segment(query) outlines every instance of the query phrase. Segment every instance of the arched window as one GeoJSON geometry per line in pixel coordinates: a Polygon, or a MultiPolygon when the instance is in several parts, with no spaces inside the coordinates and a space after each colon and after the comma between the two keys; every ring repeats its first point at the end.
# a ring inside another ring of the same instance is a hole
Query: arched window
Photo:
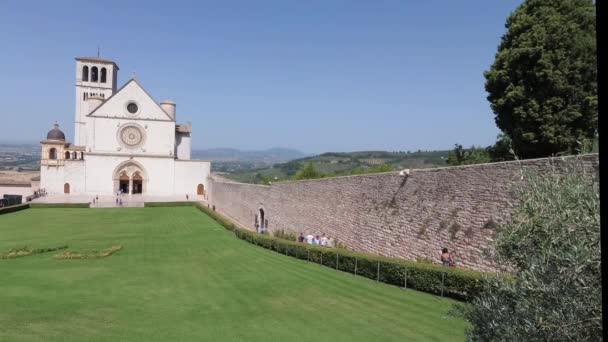
{"type": "Polygon", "coordinates": [[[54,160],[58,159],[57,158],[57,150],[55,148],[51,148],[49,151],[49,159],[54,160]]]}
{"type": "Polygon", "coordinates": [[[198,184],[197,189],[197,195],[204,195],[205,189],[204,190],[204,185],[202,184],[198,184]]]}
{"type": "Polygon", "coordinates": [[[107,72],[105,67],[104,67],[102,68],[101,69],[101,73],[100,82],[102,83],[106,83],[106,74],[107,72]]]}
{"type": "Polygon", "coordinates": [[[91,82],[98,82],[98,68],[95,66],[91,68],[91,82]]]}
{"type": "Polygon", "coordinates": [[[65,159],[70,159],[70,152],[66,151],[65,154],[65,159]]]}
{"type": "Polygon", "coordinates": [[[88,66],[83,66],[82,73],[82,81],[86,81],[85,82],[89,80],[89,70],[88,66]]]}
{"type": "Polygon", "coordinates": [[[69,194],[70,192],[70,185],[69,183],[65,183],[64,186],[64,194],[69,194]]]}

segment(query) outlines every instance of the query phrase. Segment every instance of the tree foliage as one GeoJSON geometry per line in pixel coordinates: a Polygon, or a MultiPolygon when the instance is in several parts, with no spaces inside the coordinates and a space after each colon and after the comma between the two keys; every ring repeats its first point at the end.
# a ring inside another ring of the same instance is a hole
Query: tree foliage
{"type": "Polygon", "coordinates": [[[518,156],[525,158],[542,157],[564,152],[574,153],[582,142],[595,138],[598,126],[597,61],[595,4],[590,0],[526,0],[511,14],[506,23],[507,32],[502,38],[493,65],[484,74],[486,81],[485,88],[489,94],[488,99],[494,112],[497,126],[512,139],[514,149],[518,156]]]}
{"type": "Polygon", "coordinates": [[[311,162],[307,162],[309,163],[304,164],[296,174],[294,178],[295,180],[312,179],[322,178],[325,176],[315,168],[313,163],[311,162]]]}
{"type": "Polygon", "coordinates": [[[487,148],[478,147],[472,146],[468,149],[464,149],[462,145],[456,143],[453,150],[449,152],[447,160],[448,164],[453,166],[474,164],[487,163],[491,161],[487,148]]]}
{"type": "Polygon", "coordinates": [[[599,190],[598,179],[582,172],[573,162],[561,174],[529,176],[509,220],[498,225],[492,258],[500,264],[511,266],[514,271],[512,280],[498,279],[488,282],[481,295],[474,299],[469,306],[461,307],[465,317],[473,326],[469,334],[470,341],[600,341],[602,337],[600,233],[599,190]]]}

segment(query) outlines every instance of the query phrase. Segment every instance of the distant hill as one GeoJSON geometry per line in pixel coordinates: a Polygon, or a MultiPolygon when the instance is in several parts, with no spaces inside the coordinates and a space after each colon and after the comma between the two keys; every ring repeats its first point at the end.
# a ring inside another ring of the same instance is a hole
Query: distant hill
{"type": "Polygon", "coordinates": [[[192,156],[198,159],[208,159],[214,161],[262,161],[272,163],[283,162],[308,156],[308,155],[300,151],[294,149],[280,148],[274,148],[263,150],[242,150],[230,148],[214,148],[212,149],[197,149],[192,151],[192,156]]]}
{"type": "Polygon", "coordinates": [[[211,149],[197,149],[192,151],[192,159],[212,160],[212,171],[230,172],[241,171],[259,168],[269,167],[277,163],[281,163],[309,156],[309,155],[295,149],[279,148],[274,148],[263,150],[242,150],[230,148],[215,148],[211,149]]]}
{"type": "Polygon", "coordinates": [[[414,152],[406,151],[391,152],[385,151],[332,152],[325,153],[315,156],[301,158],[282,163],[277,163],[269,167],[264,167],[249,169],[221,170],[226,172],[223,176],[237,181],[249,183],[262,183],[266,180],[271,179],[284,180],[292,178],[299,169],[307,162],[312,162],[316,169],[329,176],[339,176],[353,174],[381,164],[387,164],[395,170],[438,167],[445,166],[449,150],[443,151],[418,151],[414,152]]]}

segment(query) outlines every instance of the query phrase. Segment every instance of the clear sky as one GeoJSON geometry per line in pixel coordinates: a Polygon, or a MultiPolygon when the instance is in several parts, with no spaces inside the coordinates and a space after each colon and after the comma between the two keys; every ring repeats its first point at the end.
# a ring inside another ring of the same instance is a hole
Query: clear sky
{"type": "Polygon", "coordinates": [[[486,96],[483,73],[492,63],[507,17],[522,0],[421,1],[347,0],[139,1],[32,1],[0,0],[0,115],[2,119],[0,141],[33,142],[43,139],[56,119],[70,140],[73,136],[75,61],[76,56],[96,56],[99,44],[102,57],[114,60],[119,66],[119,87],[128,80],[132,72],[147,91],[158,101],[170,98],[177,103],[178,122],[193,121],[193,146],[197,148],[230,147],[244,149],[279,147],[295,148],[310,153],[331,151],[449,149],[454,143],[484,145],[493,143],[498,132],[486,96]]]}

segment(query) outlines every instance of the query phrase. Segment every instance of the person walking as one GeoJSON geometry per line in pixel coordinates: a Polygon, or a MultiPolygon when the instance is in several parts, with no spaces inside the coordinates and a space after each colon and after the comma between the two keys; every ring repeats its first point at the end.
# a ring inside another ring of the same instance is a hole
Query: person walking
{"type": "Polygon", "coordinates": [[[317,235],[313,240],[313,245],[317,245],[318,247],[319,243],[319,235],[317,235]]]}
{"type": "Polygon", "coordinates": [[[300,234],[297,240],[299,243],[303,243],[305,239],[304,235],[302,234],[304,233],[300,233],[300,234]]]}
{"type": "Polygon", "coordinates": [[[314,236],[312,234],[308,234],[306,237],[306,243],[309,244],[313,244],[314,236]]]}

